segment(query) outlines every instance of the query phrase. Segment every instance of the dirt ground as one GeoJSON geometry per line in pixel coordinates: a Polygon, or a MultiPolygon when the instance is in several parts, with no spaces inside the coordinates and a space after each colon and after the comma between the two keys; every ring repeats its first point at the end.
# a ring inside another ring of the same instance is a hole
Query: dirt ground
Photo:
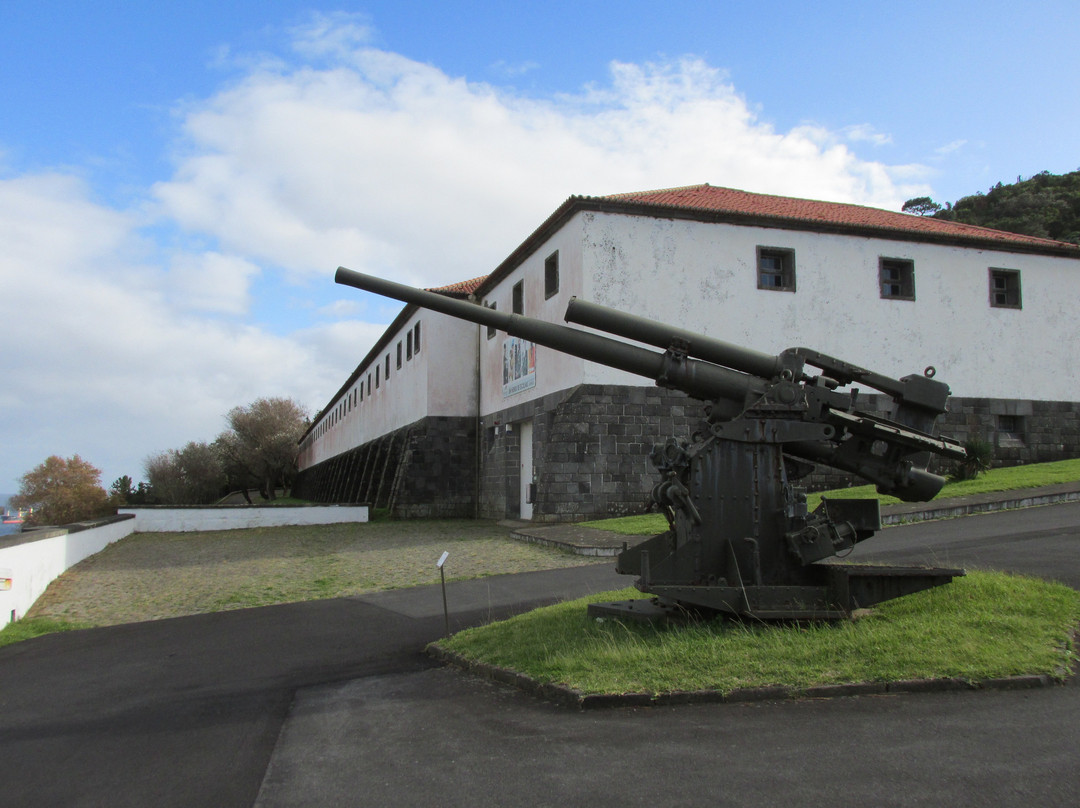
{"type": "Polygon", "coordinates": [[[185,533],[135,533],[69,569],[51,584],[30,610],[28,617],[51,617],[89,626],[102,626],[280,603],[354,595],[376,591],[435,583],[440,579],[435,564],[444,551],[450,552],[445,568],[448,580],[584,565],[601,561],[513,540],[509,529],[488,521],[456,520],[420,520],[185,533]]]}

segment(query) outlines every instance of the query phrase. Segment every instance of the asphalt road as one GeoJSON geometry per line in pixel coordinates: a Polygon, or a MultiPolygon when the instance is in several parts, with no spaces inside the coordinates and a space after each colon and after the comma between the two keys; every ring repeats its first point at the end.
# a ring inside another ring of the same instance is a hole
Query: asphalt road
{"type": "MultiPolygon", "coordinates": [[[[1047,689],[862,697],[831,700],[572,712],[429,663],[421,648],[443,632],[442,602],[437,587],[364,597],[263,608],[56,635],[0,649],[0,794],[12,806],[230,806],[489,805],[845,805],[1072,806],[1080,802],[1076,786],[1080,741],[1080,685],[1047,689]]],[[[1080,503],[889,529],[858,550],[858,558],[992,567],[1052,577],[1080,588],[1080,503]]],[[[550,601],[626,584],[602,565],[460,583],[449,588],[454,630],[550,601]]]]}

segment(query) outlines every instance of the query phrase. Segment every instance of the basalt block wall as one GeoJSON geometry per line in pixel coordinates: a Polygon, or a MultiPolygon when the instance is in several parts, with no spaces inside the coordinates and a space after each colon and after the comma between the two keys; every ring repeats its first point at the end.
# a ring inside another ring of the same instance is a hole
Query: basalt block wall
{"type": "Polygon", "coordinates": [[[471,417],[433,417],[421,420],[300,472],[293,489],[296,496],[318,502],[364,502],[375,508],[388,509],[393,516],[405,518],[470,518],[476,516],[476,419],[471,417]]]}
{"type": "Polygon", "coordinates": [[[647,458],[654,444],[673,436],[687,437],[704,428],[702,405],[681,393],[657,387],[624,387],[612,385],[586,385],[482,418],[480,501],[480,515],[489,518],[512,518],[520,513],[520,421],[533,420],[533,463],[534,471],[533,522],[571,521],[640,512],[657,478],[647,458]]]}
{"type": "MultiPolygon", "coordinates": [[[[584,385],[480,418],[478,438],[476,418],[427,418],[302,472],[295,488],[298,496],[320,502],[365,502],[401,517],[517,518],[520,513],[521,421],[533,421],[533,522],[561,522],[639,513],[658,478],[647,457],[655,443],[707,433],[703,404],[678,392],[655,387],[584,385]]],[[[982,398],[952,398],[939,433],[959,441],[980,439],[994,446],[993,465],[1003,466],[1080,457],[1080,403],[982,398]]],[[[821,467],[802,482],[811,491],[862,484],[862,480],[821,467]]],[[[890,400],[878,395],[860,398],[859,408],[888,418],[890,400]]],[[[949,473],[949,463],[931,466],[937,473],[949,473]]]]}
{"type": "MultiPolygon", "coordinates": [[[[707,434],[703,403],[677,392],[654,388],[597,385],[581,387],[482,419],[480,501],[480,515],[489,518],[514,518],[519,512],[520,420],[533,419],[534,464],[533,522],[569,521],[639,513],[658,477],[647,457],[653,445],[669,439],[707,434]]],[[[1080,457],[1080,403],[953,397],[939,433],[961,442],[977,438],[994,446],[993,466],[1005,466],[1080,457]]],[[[810,491],[864,484],[861,479],[821,467],[802,482],[810,491]]],[[[892,402],[884,395],[861,396],[858,408],[887,418],[892,402]]],[[[939,461],[930,468],[947,475],[951,464],[939,461]]]]}

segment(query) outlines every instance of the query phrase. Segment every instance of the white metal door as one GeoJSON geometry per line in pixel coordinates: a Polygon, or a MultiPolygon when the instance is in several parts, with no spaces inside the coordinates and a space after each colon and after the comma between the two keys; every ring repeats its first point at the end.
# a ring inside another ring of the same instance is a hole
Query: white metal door
{"type": "Polygon", "coordinates": [[[519,485],[520,489],[520,519],[525,520],[531,520],[533,513],[532,499],[533,467],[533,421],[526,421],[518,424],[520,447],[519,485]]]}

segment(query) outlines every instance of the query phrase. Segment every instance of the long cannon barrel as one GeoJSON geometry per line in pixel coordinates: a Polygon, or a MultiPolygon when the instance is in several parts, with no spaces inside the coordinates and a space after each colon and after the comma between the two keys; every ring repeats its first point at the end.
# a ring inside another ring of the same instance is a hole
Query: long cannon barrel
{"type": "Polygon", "coordinates": [[[335,275],[335,282],[388,297],[499,330],[561,352],[648,378],[663,386],[684,391],[692,397],[704,400],[724,399],[741,403],[751,393],[760,394],[766,385],[762,379],[704,361],[687,358],[677,362],[664,354],[566,326],[505,312],[339,267],[335,275]]]}
{"type": "Polygon", "coordinates": [[[565,317],[567,321],[665,349],[671,346],[674,340],[681,340],[686,347],[687,355],[766,379],[778,377],[786,366],[781,357],[757,351],[638,316],[626,313],[573,297],[568,305],[565,317]]]}

